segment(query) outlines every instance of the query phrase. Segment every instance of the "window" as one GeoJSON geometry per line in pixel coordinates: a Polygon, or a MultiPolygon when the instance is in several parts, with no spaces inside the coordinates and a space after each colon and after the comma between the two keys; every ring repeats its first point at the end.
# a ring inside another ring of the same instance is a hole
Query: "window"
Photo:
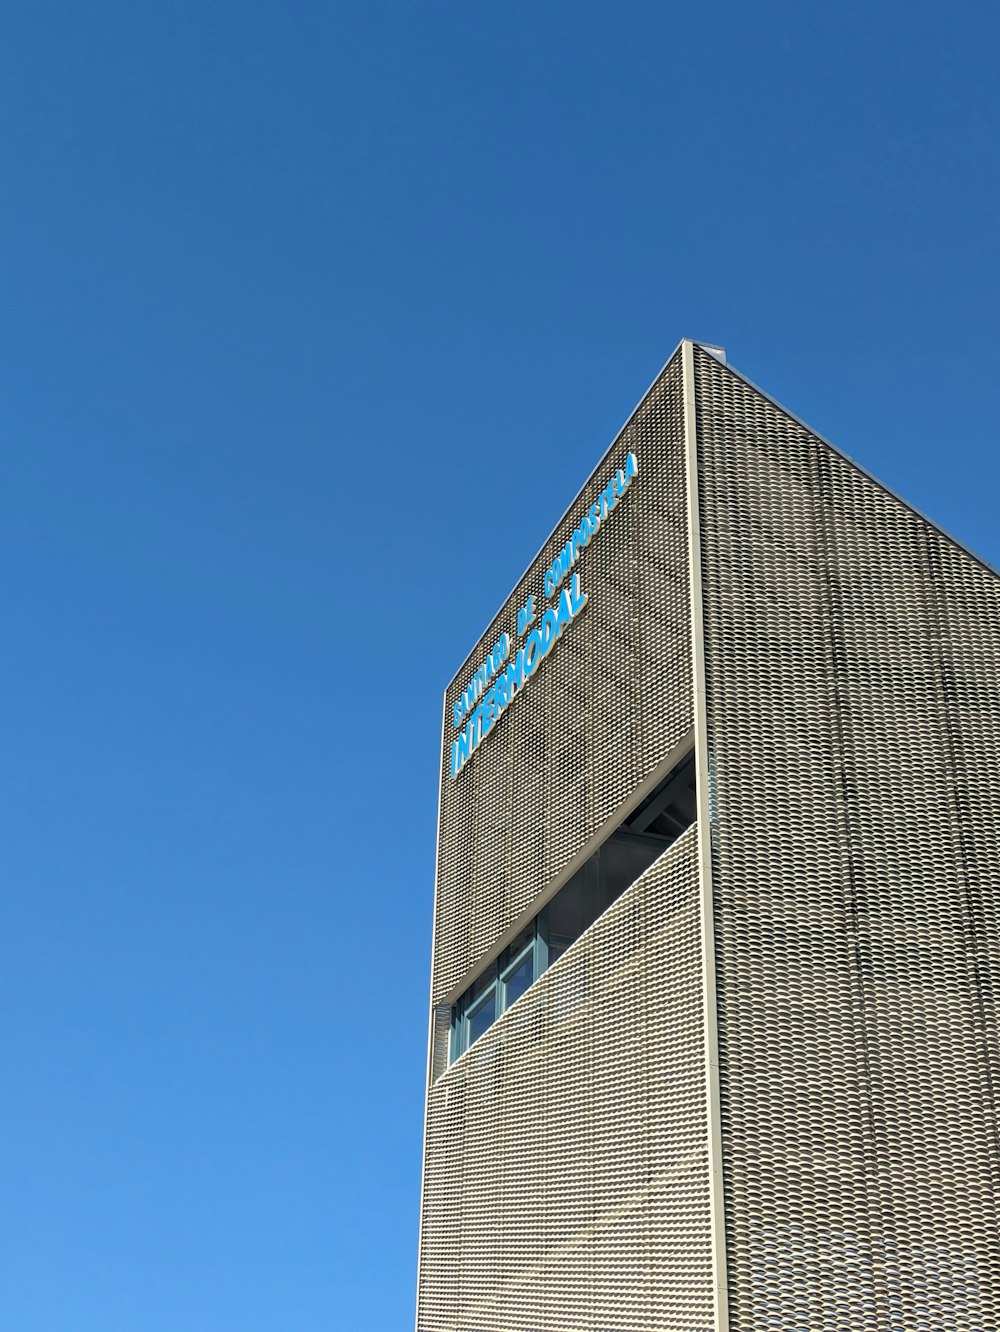
{"type": "Polygon", "coordinates": [[[470,1007],[468,1015],[468,1035],[470,1044],[486,1031],[495,1019],[497,1015],[496,1008],[497,988],[494,983],[489,990],[470,1007]]]}
{"type": "Polygon", "coordinates": [[[452,1011],[451,1062],[482,1035],[502,1012],[506,1011],[529,986],[544,967],[539,965],[539,957],[544,955],[544,944],[540,938],[537,917],[473,984],[452,1011]]]}
{"type": "MultiPolygon", "coordinates": [[[[695,821],[696,809],[694,758],[692,751],[588,859],[514,941],[483,972],[453,1007],[450,1062],[467,1050],[598,917],[695,821]]],[[[583,973],[574,991],[578,996],[566,1011],[584,1000],[586,989],[583,973]]]]}
{"type": "Polygon", "coordinates": [[[534,947],[530,943],[500,976],[502,1006],[504,1010],[513,1004],[531,984],[534,978],[534,947]]]}

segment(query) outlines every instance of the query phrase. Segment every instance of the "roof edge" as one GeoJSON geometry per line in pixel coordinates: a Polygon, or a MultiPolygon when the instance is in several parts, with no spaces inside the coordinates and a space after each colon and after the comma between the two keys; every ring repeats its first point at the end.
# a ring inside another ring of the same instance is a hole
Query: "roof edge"
{"type": "MultiPolygon", "coordinates": [[[[883,491],[918,517],[937,533],[994,575],[1000,577],[1000,570],[927,515],[844,450],[830,440],[801,417],[724,359],[720,361],[729,372],[860,472],[883,491]]],[[[696,341],[695,345],[712,355],[714,350],[707,345],[696,341]]]]}

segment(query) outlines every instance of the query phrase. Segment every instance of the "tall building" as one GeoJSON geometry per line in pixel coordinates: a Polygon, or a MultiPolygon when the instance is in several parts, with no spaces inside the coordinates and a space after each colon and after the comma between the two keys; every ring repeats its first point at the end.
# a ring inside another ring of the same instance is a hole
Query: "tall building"
{"type": "Polygon", "coordinates": [[[417,1321],[418,1332],[938,1332],[1000,1329],[1000,908],[1000,578],[728,366],[721,350],[686,341],[674,353],[445,692],[417,1321]]]}

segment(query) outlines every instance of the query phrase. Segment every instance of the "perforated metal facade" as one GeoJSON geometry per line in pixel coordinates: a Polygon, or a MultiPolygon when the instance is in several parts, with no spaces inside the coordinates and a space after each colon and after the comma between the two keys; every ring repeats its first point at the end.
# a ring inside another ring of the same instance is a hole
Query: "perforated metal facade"
{"type": "Polygon", "coordinates": [[[718,1013],[731,1328],[960,1329],[977,1332],[1000,1328],[1000,1157],[997,1134],[1000,848],[1000,579],[853,465],[704,352],[695,349],[708,722],[717,807],[714,868],[718,1013]]]}
{"type": "Polygon", "coordinates": [[[708,1204],[708,1149],[702,1081],[701,978],[695,829],[691,829],[432,1087],[429,1098],[419,1327],[440,1332],[471,1332],[475,1329],[576,1329],[580,1332],[643,1328],[711,1329],[711,1258],[708,1204]]]}
{"type": "Polygon", "coordinates": [[[421,1332],[664,1332],[668,1330],[994,1332],[1000,1327],[1000,1147],[998,1141],[1000,579],[700,346],[682,344],[446,692],[446,741],[454,699],[578,524],[608,470],[634,449],[641,469],[633,488],[578,565],[589,604],[457,779],[443,756],[417,1329],[421,1332]],[[450,1003],[692,740],[699,770],[699,820],[449,1069],[446,1038],[450,1003]]]}
{"type": "Polygon", "coordinates": [[[433,979],[433,1001],[443,1001],[498,943],[691,726],[690,631],[686,553],[687,531],[680,363],[675,357],[600,463],[446,692],[433,979]],[[598,495],[609,470],[618,467],[630,449],[637,454],[642,475],[580,559],[579,566],[589,605],[456,780],[448,775],[452,704],[502,632],[515,633],[517,611],[531,593],[541,594],[545,572],[598,495]]]}

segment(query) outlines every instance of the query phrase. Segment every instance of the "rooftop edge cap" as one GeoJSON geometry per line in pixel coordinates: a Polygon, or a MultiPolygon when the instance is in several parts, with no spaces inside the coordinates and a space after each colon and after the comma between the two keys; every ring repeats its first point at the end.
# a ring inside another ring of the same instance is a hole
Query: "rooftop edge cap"
{"type": "Polygon", "coordinates": [[[714,357],[724,365],[728,365],[726,351],[724,347],[714,344],[710,344],[696,340],[696,345],[714,357]]]}

